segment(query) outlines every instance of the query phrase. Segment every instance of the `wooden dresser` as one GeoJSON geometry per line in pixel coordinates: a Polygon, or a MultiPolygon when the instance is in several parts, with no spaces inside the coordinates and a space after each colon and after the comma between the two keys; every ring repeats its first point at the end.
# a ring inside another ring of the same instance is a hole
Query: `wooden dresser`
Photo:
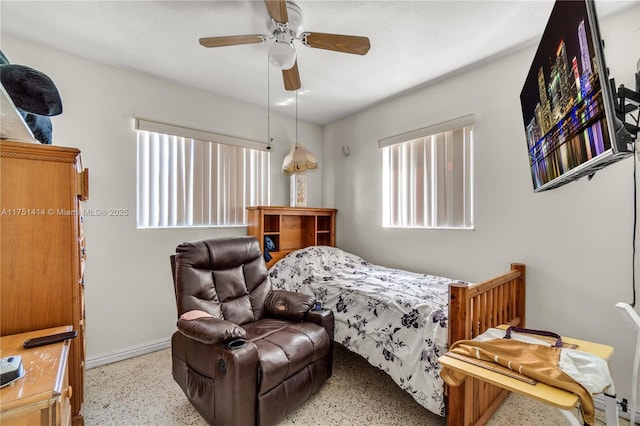
{"type": "Polygon", "coordinates": [[[83,424],[84,368],[85,351],[84,288],[83,274],[85,259],[85,247],[81,201],[88,200],[88,171],[82,168],[80,150],[71,148],[1,140],[0,145],[0,207],[1,271],[0,294],[0,335],[4,336],[70,324],[79,335],[70,343],[69,358],[69,379],[72,390],[71,405],[72,424],[83,424]]]}
{"type": "Polygon", "coordinates": [[[254,236],[259,240],[261,252],[265,252],[264,239],[268,236],[273,242],[276,248],[268,253],[273,257],[267,263],[267,267],[271,267],[276,262],[291,252],[308,246],[317,245],[335,246],[335,219],[337,210],[328,208],[287,207],[259,206],[248,208],[248,227],[247,234],[254,236]]]}

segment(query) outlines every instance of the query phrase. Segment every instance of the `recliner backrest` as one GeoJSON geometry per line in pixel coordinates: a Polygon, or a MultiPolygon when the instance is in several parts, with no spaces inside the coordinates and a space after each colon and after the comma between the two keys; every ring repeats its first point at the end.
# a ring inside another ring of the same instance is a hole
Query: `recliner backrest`
{"type": "Polygon", "coordinates": [[[174,274],[174,282],[179,316],[188,311],[195,310],[202,310],[216,317],[230,321],[240,325],[260,319],[264,316],[264,301],[271,288],[271,284],[268,278],[266,266],[256,238],[248,236],[206,240],[182,243],[176,248],[174,274]]]}

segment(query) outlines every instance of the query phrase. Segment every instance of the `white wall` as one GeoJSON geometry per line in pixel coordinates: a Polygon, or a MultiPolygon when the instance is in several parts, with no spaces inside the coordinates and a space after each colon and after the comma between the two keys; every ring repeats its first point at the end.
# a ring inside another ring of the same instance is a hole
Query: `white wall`
{"type": "MultiPolygon", "coordinates": [[[[129,209],[128,217],[88,217],[85,222],[87,253],[85,281],[88,362],[159,341],[164,342],[175,331],[176,311],[169,261],[169,256],[180,242],[216,236],[246,235],[246,227],[222,228],[136,230],[136,135],[133,125],[133,116],[265,142],[267,138],[267,110],[139,73],[107,66],[3,35],[1,49],[12,63],[27,65],[46,73],[57,85],[63,101],[63,114],[53,118],[54,145],[78,147],[82,152],[83,163],[90,173],[90,200],[84,205],[88,209],[129,209]]],[[[289,179],[279,171],[295,135],[295,120],[271,111],[271,134],[275,141],[271,156],[272,205],[289,205],[289,179]]],[[[298,131],[307,148],[316,155],[322,165],[321,127],[299,121],[298,131]]],[[[310,206],[320,206],[322,181],[320,173],[310,173],[308,179],[310,206]]]]}
{"type": "MultiPolygon", "coordinates": [[[[633,158],[628,158],[597,173],[591,182],[585,178],[549,192],[535,194],[532,189],[519,100],[520,91],[535,52],[534,46],[394,99],[324,127],[324,204],[338,208],[337,245],[376,263],[474,281],[482,280],[508,269],[510,262],[522,262],[527,264],[527,325],[614,346],[615,354],[611,362],[615,383],[621,397],[630,398],[630,373],[636,336],[625,326],[621,315],[614,306],[619,301],[631,302],[633,199],[633,158]],[[381,227],[381,154],[376,145],[379,139],[465,115],[475,113],[475,231],[447,230],[385,229],[381,227]],[[343,157],[342,145],[350,145],[352,155],[343,157]]],[[[606,42],[607,62],[616,81],[634,87],[633,73],[640,54],[638,39],[640,7],[636,5],[602,21],[601,30],[606,42]]]]}

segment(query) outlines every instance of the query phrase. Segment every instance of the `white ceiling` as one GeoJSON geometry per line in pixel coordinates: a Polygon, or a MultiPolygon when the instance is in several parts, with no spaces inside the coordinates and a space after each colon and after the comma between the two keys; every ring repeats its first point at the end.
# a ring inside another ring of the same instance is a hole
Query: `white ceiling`
{"type": "MultiPolygon", "coordinates": [[[[323,125],[376,103],[486,60],[536,42],[544,27],[554,1],[400,1],[396,0],[340,1],[298,0],[304,16],[303,31],[368,36],[372,47],[366,56],[351,55],[306,47],[295,41],[302,87],[298,92],[298,117],[323,125]]],[[[206,49],[198,44],[199,37],[267,33],[267,13],[263,1],[0,1],[1,34],[20,38],[114,66],[136,70],[254,104],[266,107],[269,96],[271,108],[289,115],[295,115],[294,92],[284,91],[280,70],[267,66],[268,43],[206,49]]],[[[600,17],[630,6],[634,1],[596,1],[600,17]]],[[[11,62],[11,52],[4,52],[11,62]]]]}

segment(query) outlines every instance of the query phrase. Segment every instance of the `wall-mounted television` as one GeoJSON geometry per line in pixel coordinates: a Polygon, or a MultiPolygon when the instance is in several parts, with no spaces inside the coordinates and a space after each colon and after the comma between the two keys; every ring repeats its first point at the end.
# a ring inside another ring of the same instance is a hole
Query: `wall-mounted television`
{"type": "Polygon", "coordinates": [[[520,97],[533,186],[536,192],[552,189],[584,176],[594,174],[597,170],[632,154],[631,136],[624,128],[623,123],[615,117],[615,95],[610,83],[604,58],[603,45],[599,32],[595,8],[592,0],[567,1],[557,0],[552,10],[522,90],[520,97]]]}

